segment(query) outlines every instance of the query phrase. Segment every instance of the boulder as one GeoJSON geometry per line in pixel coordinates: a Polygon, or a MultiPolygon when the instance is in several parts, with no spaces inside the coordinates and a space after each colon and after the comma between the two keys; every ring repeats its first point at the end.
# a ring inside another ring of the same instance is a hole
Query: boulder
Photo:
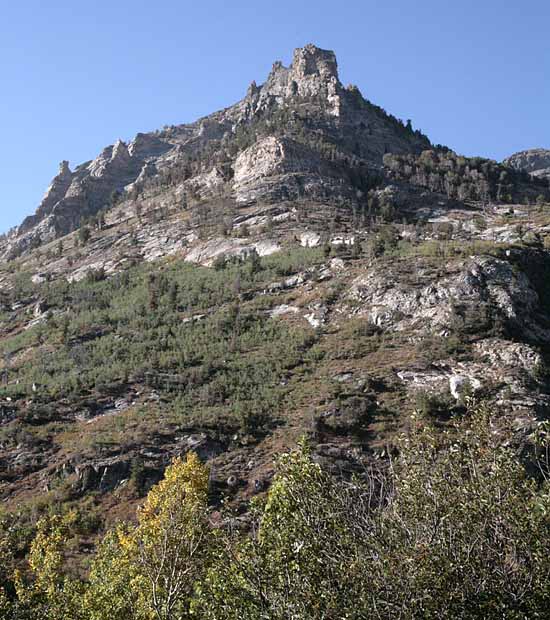
{"type": "Polygon", "coordinates": [[[313,232],[304,232],[299,236],[301,247],[316,247],[320,244],[321,240],[321,235],[317,233],[313,232]]]}

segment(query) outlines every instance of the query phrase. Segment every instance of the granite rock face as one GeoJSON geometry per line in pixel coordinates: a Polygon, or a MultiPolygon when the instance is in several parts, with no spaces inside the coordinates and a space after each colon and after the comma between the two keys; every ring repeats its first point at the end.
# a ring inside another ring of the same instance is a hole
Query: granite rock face
{"type": "Polygon", "coordinates": [[[138,137],[129,147],[121,140],[103,150],[97,158],[90,162],[80,165],[72,173],[66,160],[61,163],[59,173],[53,180],[35,214],[25,219],[21,225],[9,233],[4,247],[0,246],[0,257],[6,259],[15,258],[27,250],[64,235],[78,228],[84,218],[91,216],[112,206],[114,194],[123,195],[126,186],[145,176],[152,162],[147,161],[148,150],[139,147],[142,140],[138,137]]]}
{"type": "Polygon", "coordinates": [[[281,248],[276,242],[264,241],[252,242],[246,239],[233,238],[235,239],[215,239],[202,243],[199,242],[193,249],[186,254],[185,261],[198,264],[205,266],[211,266],[215,262],[216,258],[221,257],[225,259],[234,258],[245,258],[255,252],[258,256],[266,256],[278,252],[281,248]]]}
{"type": "Polygon", "coordinates": [[[288,200],[306,196],[312,199],[320,199],[353,194],[353,189],[339,173],[338,169],[320,156],[312,149],[290,139],[270,136],[253,145],[241,153],[235,161],[233,189],[237,203],[248,203],[259,199],[288,200]]]}
{"type": "Polygon", "coordinates": [[[395,331],[411,330],[418,335],[433,333],[448,335],[451,326],[468,315],[475,317],[476,322],[482,321],[481,312],[484,307],[490,307],[492,313],[501,321],[531,339],[546,342],[550,340],[550,334],[538,325],[536,318],[540,311],[538,294],[525,273],[519,272],[507,261],[485,256],[457,263],[448,269],[444,277],[438,278],[436,274],[423,272],[421,264],[413,282],[391,277],[387,270],[370,270],[366,275],[361,275],[352,283],[348,295],[349,301],[354,304],[352,313],[366,318],[381,329],[395,331]]]}

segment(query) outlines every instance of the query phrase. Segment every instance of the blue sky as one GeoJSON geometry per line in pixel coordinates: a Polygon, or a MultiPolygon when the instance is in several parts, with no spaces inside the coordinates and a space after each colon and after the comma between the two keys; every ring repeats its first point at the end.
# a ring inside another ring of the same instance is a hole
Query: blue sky
{"type": "Polygon", "coordinates": [[[130,139],[135,133],[193,120],[241,99],[250,81],[262,82],[276,59],[289,63],[293,48],[311,42],[337,52],[342,82],[357,84],[365,96],[401,118],[409,118],[436,143],[444,143],[461,153],[500,159],[515,151],[536,146],[550,147],[550,1],[538,0],[512,3],[499,0],[434,0],[260,1],[97,0],[91,3],[60,0],[23,0],[0,3],[0,231],[18,223],[36,208],[61,159],[69,159],[71,166],[93,158],[102,148],[119,138],[130,139]]]}

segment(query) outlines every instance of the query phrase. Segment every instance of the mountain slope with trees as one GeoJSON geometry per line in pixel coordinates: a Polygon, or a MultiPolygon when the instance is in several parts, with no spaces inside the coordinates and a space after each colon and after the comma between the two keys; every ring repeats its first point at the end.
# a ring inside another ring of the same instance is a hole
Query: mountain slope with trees
{"type": "Polygon", "coordinates": [[[276,62],[264,85],[252,84],[242,102],[190,124],[170,127],[107,147],[98,158],[71,169],[64,161],[36,213],[0,240],[0,579],[6,618],[203,618],[543,617],[548,595],[545,435],[550,403],[550,186],[519,159],[503,163],[463,157],[438,144],[340,83],[334,53],[310,45],[296,50],[290,68],[276,62]]]}

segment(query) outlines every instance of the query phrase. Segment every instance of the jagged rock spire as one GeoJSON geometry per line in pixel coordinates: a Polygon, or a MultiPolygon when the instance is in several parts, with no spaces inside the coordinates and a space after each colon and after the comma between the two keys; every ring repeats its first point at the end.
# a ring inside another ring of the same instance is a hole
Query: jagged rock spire
{"type": "Polygon", "coordinates": [[[320,96],[326,99],[329,105],[329,111],[335,116],[339,116],[341,105],[339,95],[343,89],[338,76],[338,67],[335,52],[328,50],[324,50],[312,44],[294,50],[292,63],[288,68],[283,65],[281,61],[276,61],[265,83],[258,87],[254,82],[250,85],[244,102],[245,118],[266,109],[275,101],[282,104],[286,99],[297,96],[302,97],[313,97],[320,96]]]}
{"type": "Polygon", "coordinates": [[[69,166],[69,162],[66,160],[64,160],[60,162],[59,166],[58,177],[70,175],[72,174],[69,166]]]}
{"type": "Polygon", "coordinates": [[[307,76],[315,75],[327,80],[334,78],[339,82],[337,61],[335,53],[330,50],[324,50],[312,44],[309,44],[302,48],[298,48],[294,51],[293,60],[291,67],[291,77],[295,79],[305,78],[307,76]]]}

